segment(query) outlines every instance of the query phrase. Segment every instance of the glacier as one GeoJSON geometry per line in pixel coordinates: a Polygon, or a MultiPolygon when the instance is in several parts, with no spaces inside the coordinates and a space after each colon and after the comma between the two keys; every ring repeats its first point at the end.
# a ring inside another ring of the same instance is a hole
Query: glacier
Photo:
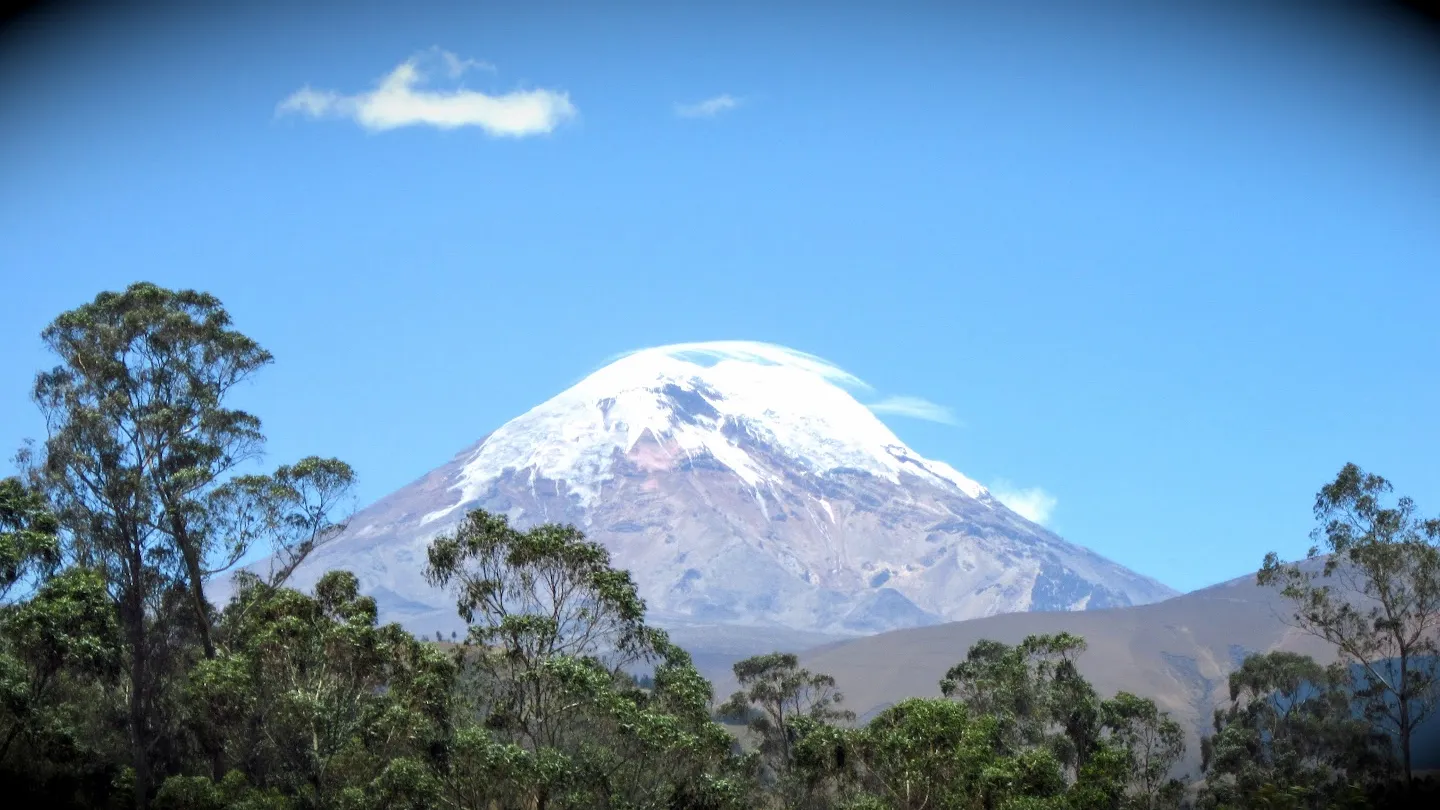
{"type": "Polygon", "coordinates": [[[462,470],[457,503],[424,516],[425,523],[444,517],[508,471],[528,469],[545,478],[564,481],[585,506],[593,504],[612,475],[616,454],[628,455],[646,432],[688,457],[705,452],[758,491],[763,485],[780,483],[741,448],[726,431],[748,431],[812,473],[823,475],[839,468],[859,469],[897,483],[903,471],[951,484],[972,498],[987,498],[986,489],[948,465],[924,459],[904,445],[884,423],[845,389],[865,387],[859,379],[816,357],[772,344],[738,341],[668,345],[631,353],[597,371],[566,391],[501,427],[478,449],[462,470]]]}

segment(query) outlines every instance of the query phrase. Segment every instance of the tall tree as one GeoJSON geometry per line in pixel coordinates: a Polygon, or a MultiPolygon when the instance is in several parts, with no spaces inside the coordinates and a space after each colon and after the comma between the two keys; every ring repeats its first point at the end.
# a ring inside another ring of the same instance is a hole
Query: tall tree
{"type": "Polygon", "coordinates": [[[1181,726],[1158,708],[1152,700],[1121,691],[1112,699],[1103,702],[1101,712],[1104,727],[1109,733],[1109,740],[1124,752],[1130,765],[1131,805],[1138,810],[1153,810],[1178,807],[1183,793],[1183,783],[1170,777],[1170,772],[1184,753],[1184,733],[1181,726]]]}
{"type": "Polygon", "coordinates": [[[197,524],[205,496],[237,465],[258,455],[263,441],[258,417],[224,405],[229,392],[273,359],[267,351],[231,326],[230,316],[213,295],[188,290],[174,291],[139,282],[121,293],[103,292],[93,302],[61,315],[42,333],[42,339],[62,363],[37,377],[34,395],[46,418],[45,470],[62,507],[97,530],[86,532],[84,553],[117,570],[113,581],[126,583],[128,615],[138,612],[149,579],[179,581],[188,588],[207,656],[214,656],[204,591],[209,539],[197,524]]]}
{"type": "MultiPolygon", "coordinates": [[[[60,315],[41,335],[60,363],[35,379],[34,396],[46,419],[48,435],[40,459],[23,458],[57,511],[68,560],[101,573],[116,606],[125,641],[129,724],[137,806],[146,806],[152,785],[151,761],[160,681],[152,669],[162,661],[178,661],[171,623],[178,594],[191,617],[183,622],[197,635],[205,657],[216,657],[212,613],[205,596],[205,579],[236,559],[247,542],[221,530],[236,527],[217,518],[239,484],[227,488],[226,479],[238,465],[257,456],[263,443],[259,418],[226,404],[231,391],[271,361],[271,354],[231,326],[230,317],[215,296],[190,290],[174,291],[139,282],[119,293],[103,292],[90,303],[60,315]]],[[[324,462],[320,467],[350,475],[340,462],[324,462]]]]}
{"type": "Polygon", "coordinates": [[[608,552],[572,526],[546,524],[522,531],[510,525],[506,517],[477,510],[470,512],[455,531],[437,538],[429,548],[426,575],[431,584],[449,589],[456,595],[458,613],[469,625],[466,654],[489,692],[488,706],[483,707],[491,725],[516,735],[529,747],[559,747],[572,728],[566,721],[566,690],[549,672],[546,664],[561,658],[592,658],[613,674],[632,664],[658,658],[657,646],[669,641],[644,623],[645,607],[628,572],[611,568],[608,552]]]}
{"type": "Polygon", "coordinates": [[[795,747],[798,741],[824,726],[855,721],[854,713],[841,707],[844,699],[832,676],[802,668],[795,654],[775,652],[751,657],[733,664],[733,671],[740,687],[717,711],[727,720],[743,722],[758,739],[760,753],[771,777],[783,783],[788,781],[795,762],[795,747]]]}
{"type": "Polygon", "coordinates": [[[731,738],[708,717],[712,692],[684,652],[645,622],[645,607],[628,572],[611,568],[608,552],[572,526],[547,524],[520,531],[502,516],[475,510],[452,532],[435,539],[429,551],[428,579],[456,594],[459,613],[471,628],[456,658],[463,666],[455,748],[441,775],[443,803],[452,806],[524,806],[542,808],[736,807],[740,791],[726,766],[731,738]],[[651,687],[643,690],[625,670],[634,665],[654,665],[651,687]]]}
{"type": "Polygon", "coordinates": [[[1440,660],[1436,639],[1440,618],[1440,519],[1422,519],[1413,500],[1404,496],[1387,506],[1392,484],[1349,463],[1317,495],[1313,511],[1319,523],[1307,561],[1323,560],[1323,565],[1284,564],[1273,551],[1267,555],[1258,577],[1261,584],[1277,588],[1294,604],[1294,625],[1335,645],[1343,659],[1357,664],[1364,683],[1358,694],[1366,703],[1367,714],[1398,741],[1406,784],[1413,781],[1411,741],[1413,731],[1432,711],[1440,694],[1440,660]]]}
{"type": "Polygon", "coordinates": [[[950,669],[940,684],[943,695],[965,705],[973,716],[993,724],[998,757],[1049,755],[1070,782],[1071,798],[1079,806],[1105,805],[1112,800],[1147,809],[1177,805],[1184,787],[1168,774],[1184,752],[1181,727],[1149,700],[1125,693],[1104,701],[1078,669],[1078,658],[1087,648],[1084,639],[1069,633],[1029,636],[1014,646],[987,639],[973,644],[965,659],[950,669]]]}
{"type": "Polygon", "coordinates": [[[940,683],[942,695],[963,702],[975,716],[993,716],[998,719],[1001,738],[1012,752],[1043,744],[1054,752],[1059,760],[1077,774],[1098,744],[1101,731],[1100,700],[1091,685],[1080,674],[1075,661],[1087,649],[1084,639],[1068,633],[1028,636],[1016,647],[985,638],[972,646],[965,659],[950,669],[940,683]]]}

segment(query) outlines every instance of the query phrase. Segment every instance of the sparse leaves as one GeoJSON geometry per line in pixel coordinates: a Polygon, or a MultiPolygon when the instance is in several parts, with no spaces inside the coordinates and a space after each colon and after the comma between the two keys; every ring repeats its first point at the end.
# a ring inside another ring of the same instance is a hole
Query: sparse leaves
{"type": "Polygon", "coordinates": [[[337,459],[308,457],[293,465],[280,466],[272,475],[237,476],[208,494],[205,513],[207,534],[212,540],[210,547],[218,552],[218,562],[205,572],[207,577],[227,570],[257,546],[265,546],[271,555],[265,582],[273,588],[282,587],[297,567],[315,550],[344,531],[348,518],[336,516],[337,510],[349,500],[356,476],[349,465],[337,459]]]}
{"type": "Polygon", "coordinates": [[[1184,753],[1184,733],[1181,726],[1158,709],[1152,700],[1121,691],[1112,699],[1105,701],[1101,708],[1102,723],[1108,734],[1108,742],[1124,753],[1128,761],[1131,804],[1149,810],[1164,807],[1177,807],[1184,789],[1183,784],[1168,775],[1184,753]]]}
{"type": "Polygon", "coordinates": [[[1412,772],[1410,742],[1414,729],[1433,711],[1440,696],[1440,648],[1436,648],[1440,624],[1440,520],[1421,518],[1413,501],[1403,496],[1386,506],[1392,487],[1385,479],[1349,464],[1317,494],[1314,511],[1318,523],[1307,565],[1282,563],[1274,552],[1267,555],[1258,577],[1261,584],[1276,588],[1294,605],[1292,620],[1297,627],[1334,645],[1343,658],[1358,665],[1365,683],[1357,693],[1366,703],[1367,714],[1396,738],[1407,781],[1412,772]]]}

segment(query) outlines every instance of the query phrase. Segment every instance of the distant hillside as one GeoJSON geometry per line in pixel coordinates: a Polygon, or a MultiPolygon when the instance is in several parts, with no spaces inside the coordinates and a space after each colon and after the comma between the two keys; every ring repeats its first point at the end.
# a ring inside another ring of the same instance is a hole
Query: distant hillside
{"type": "MultiPolygon", "coordinates": [[[[1081,669],[1103,695],[1123,690],[1152,698],[1187,728],[1187,762],[1190,773],[1199,774],[1199,736],[1209,733],[1213,709],[1228,701],[1228,676],[1248,654],[1281,649],[1308,654],[1325,663],[1335,659],[1331,646],[1285,625],[1281,618],[1288,615],[1286,603],[1272,590],[1259,587],[1251,575],[1155,604],[1097,611],[1016,613],[892,632],[825,645],[801,653],[803,666],[835,676],[848,704],[862,720],[907,697],[939,696],[938,682],[949,667],[963,658],[971,644],[986,638],[1013,644],[1032,634],[1068,632],[1083,636],[1090,646],[1079,662],[1081,669]]],[[[1417,765],[1440,768],[1440,722],[1431,722],[1420,736],[1417,765]]],[[[732,679],[717,676],[718,695],[735,688],[732,679]]]]}

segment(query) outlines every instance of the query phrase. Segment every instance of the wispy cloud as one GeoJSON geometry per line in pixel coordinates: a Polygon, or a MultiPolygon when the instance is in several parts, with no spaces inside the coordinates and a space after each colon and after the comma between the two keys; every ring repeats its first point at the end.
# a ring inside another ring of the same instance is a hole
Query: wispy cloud
{"type": "Polygon", "coordinates": [[[429,77],[421,64],[438,58],[446,74],[455,80],[471,69],[493,70],[493,66],[472,59],[463,59],[450,52],[436,49],[405,61],[380,80],[374,90],[349,96],[305,86],[278,104],[278,114],[298,114],[313,118],[331,117],[351,119],[365,129],[379,131],[421,125],[445,129],[475,126],[497,137],[523,137],[548,133],[578,113],[565,92],[547,89],[518,90],[496,95],[460,88],[448,90],[419,90],[429,77]]]}
{"type": "Polygon", "coordinates": [[[991,495],[1002,502],[1005,506],[1030,521],[1043,525],[1047,524],[1058,502],[1056,497],[1040,487],[1019,488],[1007,481],[1000,480],[988,487],[991,495]]]}
{"type": "Polygon", "coordinates": [[[737,98],[726,93],[699,102],[688,104],[676,104],[674,110],[676,115],[683,118],[712,118],[720,114],[734,109],[742,103],[743,99],[737,98]]]}
{"type": "Polygon", "coordinates": [[[638,355],[665,356],[699,363],[707,367],[722,361],[736,361],[767,365],[781,365],[799,369],[851,390],[870,390],[870,386],[862,380],[821,357],[775,344],[756,341],[721,341],[690,342],[626,351],[612,356],[603,363],[602,367],[622,359],[638,355]]]}
{"type": "Polygon", "coordinates": [[[949,408],[919,397],[907,396],[891,396],[866,406],[873,412],[879,414],[888,414],[902,416],[949,425],[959,425],[958,421],[949,408]]]}
{"type": "Polygon", "coordinates": [[[431,51],[439,56],[446,66],[446,71],[450,78],[458,78],[470,69],[477,69],[489,72],[496,72],[497,68],[493,64],[479,60],[459,57],[454,53],[436,48],[431,51]]]}

